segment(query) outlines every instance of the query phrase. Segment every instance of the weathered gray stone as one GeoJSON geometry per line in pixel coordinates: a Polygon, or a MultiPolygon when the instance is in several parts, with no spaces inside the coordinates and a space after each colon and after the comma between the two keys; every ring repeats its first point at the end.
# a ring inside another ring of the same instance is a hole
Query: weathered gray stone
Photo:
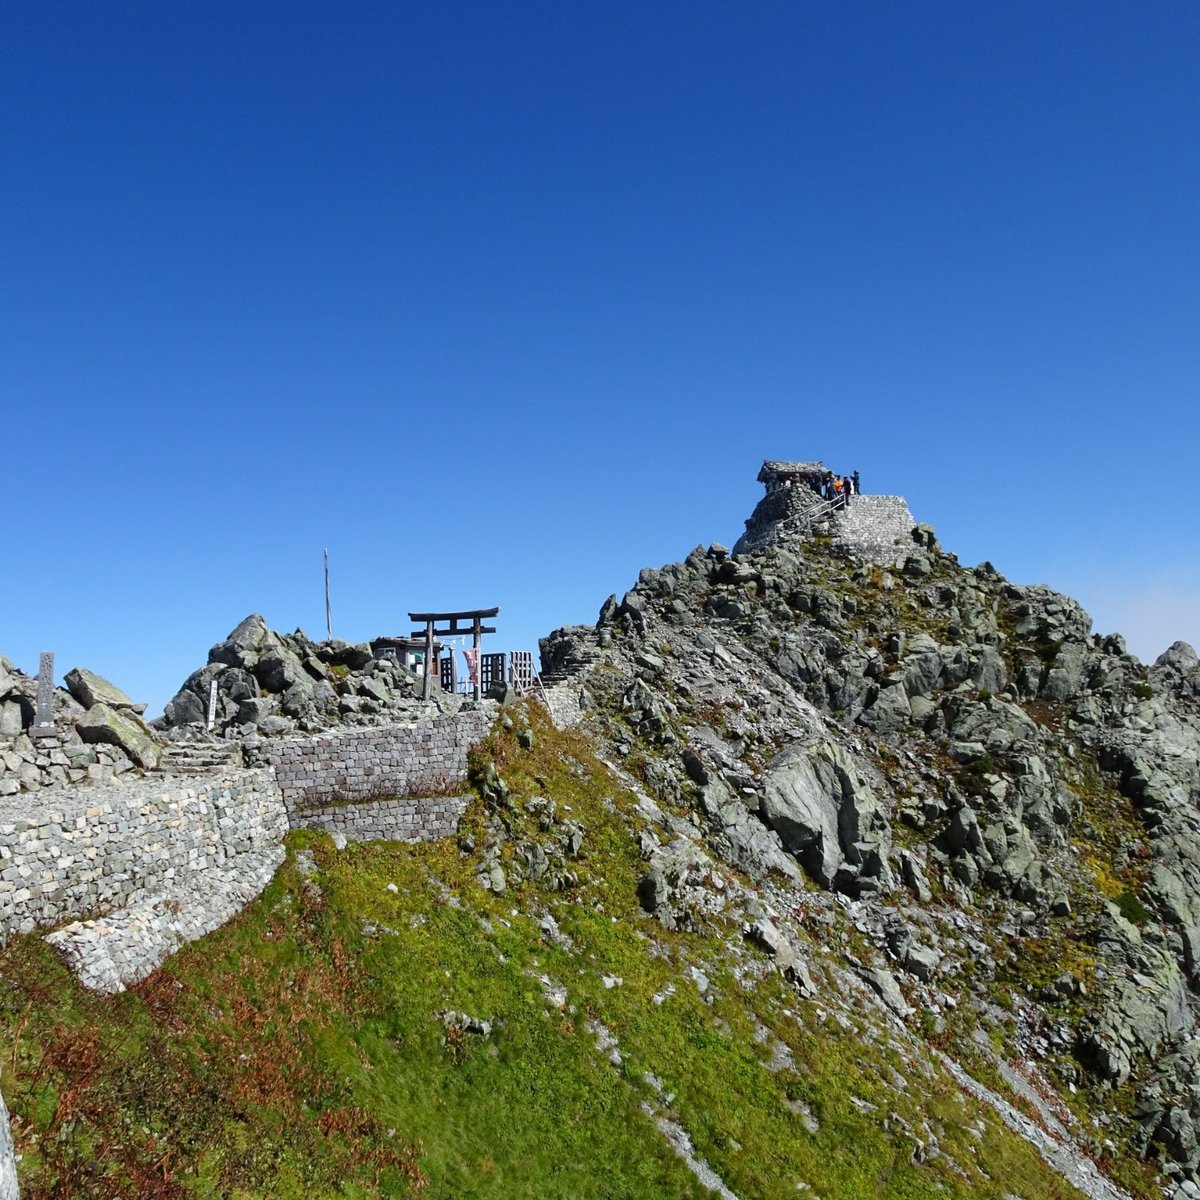
{"type": "MultiPolygon", "coordinates": [[[[221,671],[219,675],[214,676],[217,681],[219,693],[235,703],[259,697],[261,692],[257,679],[250,671],[236,667],[231,667],[221,671]]],[[[202,698],[207,701],[207,694],[206,690],[202,698]]]]}
{"type": "Polygon", "coordinates": [[[15,1155],[11,1135],[7,1110],[2,1095],[0,1095],[0,1200],[18,1200],[18,1188],[15,1155]]]}
{"type": "Polygon", "coordinates": [[[1083,645],[1076,643],[1067,643],[1060,648],[1050,668],[1041,689],[1042,696],[1049,700],[1062,701],[1074,698],[1084,685],[1085,673],[1086,650],[1083,645]]]}
{"type": "Polygon", "coordinates": [[[172,700],[165,706],[164,717],[169,725],[176,726],[192,724],[203,725],[206,721],[206,711],[205,704],[196,693],[185,688],[180,690],[172,700]]]}
{"type": "Polygon", "coordinates": [[[114,709],[131,709],[137,707],[125,693],[106,679],[84,668],[75,667],[64,676],[64,681],[70,694],[87,710],[99,703],[103,703],[114,709]]]}
{"type": "Polygon", "coordinates": [[[888,1008],[897,1015],[903,1017],[911,1011],[893,974],[884,967],[865,969],[862,976],[888,1008]]]}
{"type": "Polygon", "coordinates": [[[4,699],[18,683],[18,677],[10,662],[0,656],[0,700],[4,699]]]}
{"type": "Polygon", "coordinates": [[[839,868],[847,858],[854,863],[861,857],[856,844],[878,840],[878,802],[855,761],[836,743],[825,741],[804,747],[785,749],[771,761],[765,774],[761,810],[764,820],[779,833],[786,848],[793,852],[812,876],[825,887],[832,887],[839,868]]]}
{"type": "Polygon", "coordinates": [[[981,691],[985,691],[995,694],[1002,692],[1007,685],[1007,670],[1003,658],[993,646],[983,646],[975,656],[971,668],[971,677],[981,691]]]}
{"type": "Polygon", "coordinates": [[[102,703],[96,703],[76,723],[76,729],[85,742],[112,744],[123,750],[134,763],[145,768],[152,768],[157,765],[161,749],[150,730],[136,714],[128,711],[117,711],[102,703]]]}
{"type": "Polygon", "coordinates": [[[892,686],[880,688],[874,702],[864,709],[857,721],[867,727],[883,733],[892,732],[905,728],[913,717],[904,683],[900,682],[892,686]]]}
{"type": "Polygon", "coordinates": [[[297,685],[302,685],[306,688],[311,688],[311,679],[299,657],[285,647],[280,645],[263,649],[253,671],[255,677],[267,691],[274,693],[282,693],[297,685]]]}
{"type": "Polygon", "coordinates": [[[921,981],[931,981],[939,966],[941,961],[941,956],[935,949],[924,946],[914,946],[909,948],[905,957],[905,967],[921,981]]]}
{"type": "Polygon", "coordinates": [[[241,622],[224,641],[212,647],[208,655],[210,664],[222,663],[231,666],[252,669],[257,663],[262,654],[280,646],[279,639],[269,628],[260,614],[252,614],[241,622]]]}
{"type": "Polygon", "coordinates": [[[22,704],[15,700],[7,700],[0,704],[0,737],[14,738],[21,734],[24,725],[22,704]]]}

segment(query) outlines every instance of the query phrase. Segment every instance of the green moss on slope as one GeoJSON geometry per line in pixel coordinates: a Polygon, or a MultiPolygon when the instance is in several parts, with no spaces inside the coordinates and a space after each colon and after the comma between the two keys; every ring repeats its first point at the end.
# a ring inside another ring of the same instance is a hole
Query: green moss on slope
{"type": "Polygon", "coordinates": [[[0,1027],[5,1093],[13,1114],[25,1200],[43,1197],[681,1197],[709,1195],[656,1127],[655,1115],[681,1124],[702,1156],[741,1200],[816,1194],[828,1200],[886,1197],[1076,1196],[1038,1157],[876,1017],[834,996],[802,1001],[728,918],[712,916],[697,934],[671,933],[639,912],[635,884],[641,872],[633,801],[575,734],[557,733],[534,708],[516,719],[533,727],[532,749],[522,749],[513,730],[494,734],[477,761],[492,760],[511,789],[508,805],[490,816],[476,800],[463,827],[481,848],[498,823],[508,827],[500,856],[514,878],[515,847],[541,834],[544,800],[584,828],[583,847],[569,865],[578,882],[561,892],[524,881],[498,897],[476,883],[477,857],[449,842],[426,846],[374,843],[337,851],[323,834],[292,835],[287,863],[261,898],[222,930],[183,951],[142,985],[114,998],[84,993],[38,938],[16,939],[0,953],[0,1027]]]}

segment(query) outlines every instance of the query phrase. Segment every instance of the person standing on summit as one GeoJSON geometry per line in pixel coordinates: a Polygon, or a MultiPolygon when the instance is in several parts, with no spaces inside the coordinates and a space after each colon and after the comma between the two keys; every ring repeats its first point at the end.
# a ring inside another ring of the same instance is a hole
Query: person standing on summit
{"type": "Polygon", "coordinates": [[[853,488],[853,494],[856,495],[862,494],[860,492],[859,471],[856,469],[851,476],[853,488]]]}

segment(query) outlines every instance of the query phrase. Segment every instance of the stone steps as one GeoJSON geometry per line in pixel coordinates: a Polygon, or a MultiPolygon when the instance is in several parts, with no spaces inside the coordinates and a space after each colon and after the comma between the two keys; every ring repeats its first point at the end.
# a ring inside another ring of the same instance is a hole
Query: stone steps
{"type": "Polygon", "coordinates": [[[600,650],[584,651],[576,656],[566,665],[566,669],[552,672],[543,672],[540,676],[543,686],[548,687],[564,682],[591,666],[601,661],[604,656],[600,650]]]}
{"type": "Polygon", "coordinates": [[[218,769],[241,768],[244,764],[243,752],[240,743],[174,743],[167,746],[159,761],[157,769],[159,773],[176,776],[205,774],[218,769]]]}

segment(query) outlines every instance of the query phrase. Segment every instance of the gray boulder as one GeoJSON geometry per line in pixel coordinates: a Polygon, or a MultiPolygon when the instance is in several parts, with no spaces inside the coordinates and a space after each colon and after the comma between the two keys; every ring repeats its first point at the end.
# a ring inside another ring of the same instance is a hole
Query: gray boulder
{"type": "Polygon", "coordinates": [[[114,709],[135,709],[139,707],[120,689],[104,678],[83,668],[77,667],[66,673],[64,681],[70,694],[87,710],[99,703],[103,703],[114,709]]]}
{"type": "Polygon", "coordinates": [[[1072,699],[1077,696],[1083,687],[1086,673],[1086,649],[1082,644],[1070,643],[1062,645],[1055,657],[1041,689],[1041,695],[1046,699],[1060,701],[1072,699]]]}
{"type": "MultiPolygon", "coordinates": [[[[255,676],[248,671],[238,668],[230,668],[225,670],[217,677],[218,691],[234,703],[259,697],[261,690],[255,676]]],[[[203,693],[202,698],[207,700],[207,693],[203,693]]]]}
{"type": "Polygon", "coordinates": [[[991,646],[983,646],[973,658],[970,676],[980,690],[997,694],[1004,690],[1008,681],[1007,669],[1003,659],[997,650],[991,646]]]}
{"type": "Polygon", "coordinates": [[[206,706],[197,694],[185,687],[179,691],[176,695],[164,708],[164,718],[167,725],[176,726],[191,724],[204,724],[206,720],[206,706]]]}
{"type": "Polygon", "coordinates": [[[782,972],[797,983],[802,994],[810,997],[816,995],[816,988],[806,964],[791,941],[765,916],[748,925],[745,935],[771,955],[782,972]]]}
{"type": "Polygon", "coordinates": [[[1176,641],[1155,660],[1155,667],[1168,668],[1179,674],[1186,675],[1200,667],[1200,660],[1192,646],[1185,641],[1176,641]]]}
{"type": "MultiPolygon", "coordinates": [[[[760,880],[773,870],[793,883],[799,883],[803,876],[794,861],[782,848],[778,834],[766,828],[724,781],[716,776],[711,778],[701,763],[700,769],[708,780],[701,789],[701,805],[718,827],[729,859],[753,879],[760,880]]],[[[692,758],[698,764],[700,759],[693,753],[692,758]]]]}
{"type": "Polygon", "coordinates": [[[909,652],[903,660],[901,666],[905,690],[909,697],[929,695],[938,685],[943,669],[943,659],[938,645],[929,635],[919,634],[909,642],[909,652]]]}
{"type": "Polygon", "coordinates": [[[9,699],[0,704],[0,737],[11,738],[18,737],[29,722],[24,719],[24,707],[19,699],[9,699]]]}
{"type": "Polygon", "coordinates": [[[250,669],[254,667],[264,652],[281,646],[279,640],[269,628],[261,615],[252,613],[234,629],[227,638],[210,649],[208,659],[210,664],[218,663],[250,669]]]}
{"type": "Polygon", "coordinates": [[[311,677],[305,669],[302,660],[292,651],[281,645],[264,647],[258,660],[253,666],[253,674],[263,688],[272,693],[280,694],[301,683],[307,686],[311,684],[311,677]]]}
{"type": "Polygon", "coordinates": [[[313,683],[306,677],[297,680],[288,687],[282,696],[281,706],[284,713],[293,717],[300,717],[305,716],[311,707],[313,692],[313,683]]]}
{"type": "Polygon", "coordinates": [[[864,979],[889,1009],[898,1016],[904,1017],[911,1011],[894,975],[884,967],[865,969],[862,973],[864,979]]]}
{"type": "Polygon", "coordinates": [[[901,681],[892,686],[880,688],[874,701],[859,716],[858,723],[882,733],[894,732],[906,727],[912,718],[912,712],[905,686],[901,681]]]}
{"type": "Polygon", "coordinates": [[[161,750],[151,731],[137,714],[126,710],[118,711],[102,703],[96,703],[76,723],[76,728],[83,740],[88,743],[105,743],[117,746],[138,766],[151,769],[157,765],[161,750]]]}
{"type": "Polygon", "coordinates": [[[864,856],[863,845],[881,847],[887,832],[874,793],[853,758],[836,743],[821,741],[808,746],[785,748],[766,768],[760,814],[815,880],[829,889],[845,862],[862,866],[864,876],[885,873],[886,852],[864,856]]]}
{"type": "Polygon", "coordinates": [[[273,714],[276,710],[277,700],[273,697],[256,697],[240,700],[236,716],[236,722],[240,725],[252,724],[257,726],[267,717],[273,714]]]}
{"type": "Polygon", "coordinates": [[[335,664],[345,666],[353,670],[361,670],[370,664],[374,656],[371,647],[368,643],[351,644],[340,642],[331,655],[329,660],[335,664]]]}
{"type": "Polygon", "coordinates": [[[941,956],[935,949],[921,945],[909,948],[904,960],[905,966],[911,973],[924,982],[931,980],[937,971],[941,961],[941,956]]]}

